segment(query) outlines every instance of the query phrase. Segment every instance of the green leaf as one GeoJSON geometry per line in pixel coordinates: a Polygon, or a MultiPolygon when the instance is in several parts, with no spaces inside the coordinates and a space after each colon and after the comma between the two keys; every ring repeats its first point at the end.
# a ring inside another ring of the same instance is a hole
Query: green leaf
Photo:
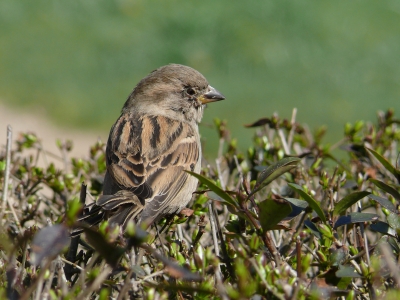
{"type": "Polygon", "coordinates": [[[395,229],[396,231],[400,230],[400,216],[398,214],[391,212],[387,217],[387,221],[391,228],[395,229]]]}
{"type": "Polygon", "coordinates": [[[263,201],[258,204],[260,211],[259,219],[262,229],[266,231],[273,229],[282,219],[289,215],[292,210],[290,204],[285,200],[268,199],[263,201]]]}
{"type": "Polygon", "coordinates": [[[208,179],[199,174],[190,171],[186,171],[186,172],[195,177],[202,183],[208,186],[208,188],[224,200],[225,200],[226,203],[231,205],[235,207],[238,207],[238,205],[236,201],[227,193],[220,188],[218,186],[208,179]]]}
{"type": "Polygon", "coordinates": [[[345,213],[347,209],[360,200],[370,194],[371,193],[366,191],[362,191],[360,192],[355,192],[348,195],[343,198],[337,203],[336,203],[335,207],[333,211],[333,215],[336,216],[341,215],[345,213]]]}
{"type": "Polygon", "coordinates": [[[320,240],[322,239],[322,235],[321,233],[315,225],[315,224],[310,221],[310,220],[306,220],[305,219],[304,224],[311,232],[312,233],[320,240]]]}
{"type": "Polygon", "coordinates": [[[2,160],[1,162],[0,160],[0,171],[4,171],[6,168],[6,161],[2,160]]]}
{"type": "Polygon", "coordinates": [[[377,202],[382,206],[392,212],[396,212],[397,211],[395,207],[392,202],[391,203],[388,199],[374,195],[375,194],[372,194],[368,195],[369,198],[377,202]]]}
{"type": "Polygon", "coordinates": [[[397,190],[392,187],[381,181],[370,178],[369,181],[370,181],[376,185],[379,188],[392,195],[395,199],[400,201],[400,194],[397,190]]]}
{"type": "Polygon", "coordinates": [[[397,237],[396,232],[394,229],[389,226],[390,225],[384,222],[379,221],[376,223],[374,223],[369,226],[370,229],[377,232],[395,237],[397,237]]]}
{"type": "Polygon", "coordinates": [[[399,183],[400,183],[400,170],[398,170],[388,161],[382,156],[374,150],[367,147],[366,148],[370,153],[374,155],[374,156],[386,169],[387,170],[394,175],[399,183]]]}
{"type": "Polygon", "coordinates": [[[261,172],[257,180],[253,190],[249,196],[250,196],[257,192],[266,186],[274,180],[280,176],[293,168],[297,166],[301,159],[296,157],[287,157],[280,160],[266,169],[261,172]]]}
{"type": "Polygon", "coordinates": [[[292,198],[284,198],[285,200],[289,202],[292,208],[292,212],[284,219],[289,219],[293,218],[298,215],[305,210],[309,206],[307,202],[303,200],[292,198]]]}
{"type": "Polygon", "coordinates": [[[68,225],[72,225],[76,220],[82,208],[82,204],[80,202],[79,198],[76,197],[69,201],[68,202],[66,216],[67,221],[68,225]]]}
{"type": "Polygon", "coordinates": [[[351,266],[345,266],[341,265],[340,267],[339,265],[339,269],[340,270],[336,271],[335,275],[340,278],[345,277],[358,278],[362,278],[363,276],[357,272],[355,268],[351,266]]]}
{"type": "Polygon", "coordinates": [[[296,191],[310,206],[317,214],[324,223],[326,222],[326,218],[324,213],[321,208],[318,202],[304,191],[303,188],[298,185],[293,183],[288,183],[289,187],[296,191]]]}
{"type": "Polygon", "coordinates": [[[294,198],[283,198],[287,201],[294,205],[294,206],[302,208],[303,210],[307,208],[309,205],[307,201],[302,200],[294,198]]]}
{"type": "Polygon", "coordinates": [[[334,229],[341,226],[350,224],[367,222],[372,221],[377,221],[378,219],[378,215],[370,213],[361,213],[355,212],[357,213],[351,213],[345,216],[343,216],[339,217],[334,226],[334,229]]]}

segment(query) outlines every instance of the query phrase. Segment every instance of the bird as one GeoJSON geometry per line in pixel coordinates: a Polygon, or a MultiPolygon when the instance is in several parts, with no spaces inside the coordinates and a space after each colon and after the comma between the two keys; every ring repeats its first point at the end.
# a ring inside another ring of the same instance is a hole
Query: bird
{"type": "Polygon", "coordinates": [[[104,178],[103,193],[94,204],[87,206],[80,220],[94,226],[107,218],[110,223],[125,228],[129,220],[149,226],[166,216],[179,213],[189,202],[197,186],[197,179],[184,171],[200,172],[202,153],[198,125],[201,121],[206,104],[226,99],[224,95],[210,85],[205,77],[198,71],[190,67],[178,64],[168,64],[153,71],[139,82],[126,100],[119,117],[111,128],[106,147],[106,173],[104,178]]]}

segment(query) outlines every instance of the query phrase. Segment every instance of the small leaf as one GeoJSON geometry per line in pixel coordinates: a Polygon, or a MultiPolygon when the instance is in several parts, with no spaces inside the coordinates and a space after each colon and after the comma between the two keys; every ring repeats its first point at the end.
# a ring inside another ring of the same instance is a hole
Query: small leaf
{"type": "Polygon", "coordinates": [[[265,231],[271,230],[273,228],[284,218],[289,215],[292,210],[290,204],[284,200],[268,199],[263,201],[258,204],[260,211],[259,220],[262,228],[265,231]]]}
{"type": "Polygon", "coordinates": [[[66,216],[67,222],[68,225],[72,225],[77,219],[78,215],[82,209],[82,205],[79,198],[76,197],[69,201],[68,200],[66,216]]]}
{"type": "Polygon", "coordinates": [[[146,276],[146,273],[142,267],[138,265],[134,265],[131,267],[133,272],[138,275],[141,276],[146,276]]]}
{"type": "Polygon", "coordinates": [[[211,190],[220,197],[228,204],[232,205],[232,206],[236,207],[238,206],[236,202],[231,196],[216,185],[213,182],[199,174],[193,172],[187,171],[186,172],[195,177],[202,183],[208,186],[209,189],[211,190]]]}
{"type": "Polygon", "coordinates": [[[355,268],[351,266],[345,266],[341,265],[340,267],[339,265],[339,269],[340,270],[336,271],[335,275],[340,278],[345,277],[358,278],[362,278],[363,276],[357,272],[355,268]]]}
{"type": "Polygon", "coordinates": [[[366,148],[367,150],[374,155],[374,156],[385,168],[388,171],[394,175],[399,183],[400,183],[400,170],[398,170],[388,161],[382,156],[374,150],[367,147],[366,148]]]}
{"type": "Polygon", "coordinates": [[[280,160],[263,171],[260,174],[253,190],[250,194],[249,196],[250,196],[257,192],[266,186],[274,180],[280,176],[293,168],[297,166],[297,165],[301,160],[300,158],[294,157],[287,157],[280,160]]]}
{"type": "Polygon", "coordinates": [[[347,209],[360,200],[370,194],[370,192],[362,191],[360,192],[355,192],[348,195],[343,198],[336,204],[334,209],[333,211],[333,215],[336,216],[341,215],[345,213],[347,209]]]}
{"type": "Polygon", "coordinates": [[[299,193],[299,194],[310,206],[317,214],[321,220],[325,223],[326,222],[326,218],[324,213],[321,208],[318,202],[304,191],[303,188],[296,184],[291,183],[287,184],[294,190],[299,193]]]}
{"type": "Polygon", "coordinates": [[[400,230],[400,216],[398,214],[394,213],[390,213],[387,217],[387,221],[391,228],[392,228],[397,231],[400,230]]]}
{"type": "Polygon", "coordinates": [[[395,199],[400,201],[400,193],[392,187],[381,181],[370,178],[369,181],[370,181],[376,185],[379,188],[392,195],[395,199]]]}
{"type": "Polygon", "coordinates": [[[1,162],[0,160],[0,171],[4,171],[6,168],[6,161],[2,160],[1,162]]]}
{"type": "Polygon", "coordinates": [[[357,213],[351,213],[345,216],[343,216],[339,217],[334,226],[334,229],[341,226],[349,224],[359,223],[373,221],[377,221],[378,219],[378,215],[370,213],[361,213],[355,212],[357,213]]]}
{"type": "Polygon", "coordinates": [[[292,210],[292,212],[284,219],[291,219],[295,217],[305,210],[309,206],[307,202],[303,200],[292,198],[283,198],[290,203],[292,210]]]}
{"type": "Polygon", "coordinates": [[[289,202],[294,206],[298,207],[304,210],[305,209],[309,206],[308,202],[306,201],[294,198],[284,198],[285,200],[289,202]]]}
{"type": "Polygon", "coordinates": [[[309,220],[305,220],[304,223],[305,226],[320,240],[322,239],[322,235],[315,225],[314,223],[309,220]]]}
{"type": "Polygon", "coordinates": [[[377,202],[385,208],[392,212],[397,212],[397,211],[395,207],[392,202],[391,203],[388,199],[374,195],[375,194],[372,194],[368,195],[369,198],[377,202]]]}
{"type": "Polygon", "coordinates": [[[44,258],[52,258],[60,254],[63,250],[67,248],[70,243],[70,239],[69,232],[65,226],[60,224],[44,227],[36,234],[33,240],[31,248],[33,252],[31,261],[35,265],[41,264],[44,258]]]}
{"type": "Polygon", "coordinates": [[[374,223],[369,226],[370,229],[377,232],[395,237],[397,237],[396,232],[394,229],[389,226],[390,225],[384,222],[379,221],[376,223],[374,223]]]}

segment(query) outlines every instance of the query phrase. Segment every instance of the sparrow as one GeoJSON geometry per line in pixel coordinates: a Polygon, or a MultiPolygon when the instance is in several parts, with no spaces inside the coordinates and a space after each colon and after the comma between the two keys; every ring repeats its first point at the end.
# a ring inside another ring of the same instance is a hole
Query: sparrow
{"type": "Polygon", "coordinates": [[[120,116],[111,128],[106,148],[106,172],[104,180],[103,193],[95,203],[84,210],[84,216],[79,220],[95,225],[106,219],[111,223],[120,225],[124,228],[129,220],[150,225],[167,215],[179,213],[188,203],[197,187],[197,179],[184,171],[200,172],[202,153],[198,125],[201,121],[205,104],[226,99],[221,93],[210,85],[204,76],[194,69],[187,66],[176,64],[169,64],[153,71],[139,82],[129,96],[124,105],[120,116]]]}

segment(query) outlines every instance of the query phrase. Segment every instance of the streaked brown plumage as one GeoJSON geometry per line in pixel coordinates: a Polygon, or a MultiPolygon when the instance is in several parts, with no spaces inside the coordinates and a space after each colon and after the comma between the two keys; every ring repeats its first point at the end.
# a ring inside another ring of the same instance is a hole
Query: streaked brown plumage
{"type": "Polygon", "coordinates": [[[128,98],[122,110],[121,115],[111,129],[107,145],[106,154],[107,171],[105,176],[103,194],[84,216],[82,220],[91,224],[99,223],[103,218],[109,218],[110,222],[125,226],[128,220],[133,218],[137,222],[145,222],[149,224],[168,214],[176,213],[186,206],[197,186],[197,180],[183,170],[188,170],[196,172],[200,172],[201,156],[201,148],[198,126],[203,114],[204,104],[224,99],[223,95],[209,85],[206,79],[198,72],[190,67],[174,64],[170,64],[154,71],[140,81],[128,98]]]}

